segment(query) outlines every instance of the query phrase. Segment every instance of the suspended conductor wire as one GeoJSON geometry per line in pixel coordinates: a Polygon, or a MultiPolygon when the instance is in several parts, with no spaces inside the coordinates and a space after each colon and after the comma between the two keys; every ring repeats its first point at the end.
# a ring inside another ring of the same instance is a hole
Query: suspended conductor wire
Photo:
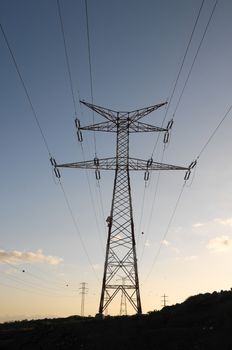
{"type": "Polygon", "coordinates": [[[167,236],[174,218],[175,215],[180,202],[182,196],[185,188],[186,186],[186,180],[183,184],[177,200],[175,205],[171,216],[164,234],[161,241],[157,252],[153,260],[151,268],[144,281],[143,280],[143,284],[146,282],[150,275],[159,256],[164,242],[167,236]]]}
{"type": "Polygon", "coordinates": [[[208,145],[211,141],[222,124],[228,116],[232,109],[232,104],[228,109],[226,113],[225,114],[222,119],[216,127],[215,129],[209,137],[204,145],[200,151],[196,159],[199,159],[203,152],[204,152],[208,145]]]}
{"type": "MultiPolygon", "coordinates": [[[[101,181],[97,180],[98,185],[97,187],[99,192],[100,204],[101,212],[103,220],[104,223],[105,217],[105,212],[103,203],[102,190],[101,192],[100,182],[101,181]]],[[[106,226],[104,224],[104,229],[106,235],[107,233],[106,226]]]]}
{"type": "MultiPolygon", "coordinates": [[[[21,269],[19,268],[15,265],[11,263],[10,263],[7,259],[3,261],[4,264],[9,266],[13,269],[22,273],[27,276],[28,275],[39,280],[40,284],[36,283],[37,282],[23,280],[23,279],[17,276],[11,276],[11,277],[20,281],[23,283],[29,284],[33,286],[35,287],[33,288],[48,289],[53,291],[57,291],[61,292],[62,286],[59,285],[59,287],[53,287],[45,286],[41,285],[41,281],[44,282],[44,278],[39,277],[31,273],[25,269],[21,269]]],[[[52,280],[48,281],[51,282],[51,281],[52,280]]],[[[46,281],[45,281],[46,283],[48,282],[46,281]]],[[[7,277],[8,279],[8,276],[7,277]]]]}
{"type": "Polygon", "coordinates": [[[215,2],[212,10],[208,21],[206,26],[202,37],[198,47],[195,55],[191,66],[188,74],[184,85],[178,100],[175,108],[173,116],[175,116],[177,110],[179,106],[183,95],[186,88],[186,86],[190,77],[196,60],[200,50],[205,37],[210,23],[212,19],[214,13],[217,5],[218,4],[218,0],[215,1],[215,2]]]}
{"type": "Polygon", "coordinates": [[[145,198],[146,188],[146,183],[144,186],[142,199],[141,212],[139,224],[139,228],[137,234],[137,240],[138,242],[139,235],[141,232],[142,221],[143,217],[144,207],[145,198]]]}
{"type": "Polygon", "coordinates": [[[57,5],[59,17],[61,30],[62,34],[63,43],[64,47],[66,61],[68,74],[70,85],[71,93],[74,107],[75,115],[77,115],[77,110],[75,97],[74,92],[72,77],[71,72],[70,64],[68,55],[67,46],[65,35],[63,22],[62,15],[61,11],[60,2],[61,1],[57,0],[57,5]]]}
{"type": "MultiPolygon", "coordinates": [[[[88,49],[88,58],[89,66],[90,82],[91,102],[93,105],[93,80],[92,67],[91,52],[90,37],[89,24],[88,5],[88,0],[85,0],[85,4],[86,24],[87,37],[88,49]]],[[[99,189],[100,201],[101,209],[104,216],[104,214],[102,199],[101,188],[99,180],[97,180],[98,187],[99,189]]],[[[95,158],[97,155],[97,146],[96,133],[94,129],[93,134],[94,132],[94,140],[95,158]]],[[[95,124],[95,113],[96,112],[92,111],[92,116],[93,124],[95,124]]]]}
{"type": "MultiPolygon", "coordinates": [[[[165,239],[166,238],[172,223],[183,193],[185,188],[187,187],[186,184],[187,182],[185,181],[182,187],[176,203],[170,219],[168,223],[167,228],[165,232],[161,242],[160,243],[157,253],[154,258],[151,269],[150,270],[143,283],[145,283],[150,275],[152,271],[157,260],[163,245],[163,243],[165,239]]],[[[232,109],[232,105],[231,105],[225,114],[222,119],[216,127],[215,129],[209,137],[196,158],[196,160],[198,160],[207,147],[208,145],[211,141],[222,124],[228,116],[232,109]]]]}
{"type": "MultiPolygon", "coordinates": [[[[202,0],[196,19],[186,48],[181,64],[181,65],[176,78],[169,101],[169,102],[165,111],[165,114],[162,122],[161,127],[163,127],[165,121],[171,104],[177,85],[183,68],[189,49],[195,32],[197,26],[202,10],[205,0],[202,0]]],[[[153,157],[155,151],[160,137],[160,133],[159,133],[153,149],[151,157],[153,157]]]]}
{"type": "MultiPolygon", "coordinates": [[[[100,232],[99,223],[96,210],[95,207],[93,196],[93,195],[90,183],[89,174],[86,168],[85,171],[85,172],[89,189],[90,197],[93,210],[97,227],[98,235],[99,235],[100,243],[102,251],[103,252],[104,252],[102,238],[100,232]]],[[[82,152],[83,160],[86,161],[85,156],[85,155],[82,143],[81,144],[81,148],[82,152]]]]}
{"type": "MultiPolygon", "coordinates": [[[[152,203],[149,217],[147,226],[146,226],[144,242],[140,259],[140,264],[143,258],[145,248],[147,240],[148,240],[150,229],[150,227],[152,216],[154,210],[154,206],[157,198],[158,189],[160,180],[161,171],[159,169],[158,174],[155,189],[155,191],[152,203]]],[[[161,157],[161,163],[163,162],[165,150],[165,146],[164,145],[163,150],[161,157]]]]}
{"type": "Polygon", "coordinates": [[[90,257],[86,248],[84,242],[80,233],[79,228],[78,226],[75,218],[69,201],[67,195],[61,182],[59,178],[59,184],[62,190],[65,200],[67,207],[73,222],[75,228],[78,235],[83,249],[85,253],[89,263],[91,267],[98,282],[100,283],[100,281],[95,269],[91,261],[90,257]]]}
{"type": "MultiPolygon", "coordinates": [[[[178,82],[188,53],[194,34],[204,5],[205,0],[202,0],[196,19],[189,39],[182,61],[180,68],[178,72],[170,98],[165,113],[162,123],[161,127],[163,127],[165,121],[172,101],[178,82]]],[[[209,24],[211,20],[217,4],[217,0],[214,6],[209,19],[206,26],[204,33],[199,45],[191,67],[184,85],[184,87],[177,103],[173,117],[174,119],[176,111],[179,105],[184,91],[191,73],[197,57],[199,53],[201,46],[206,34],[209,24]]],[[[160,133],[159,133],[154,146],[151,157],[153,157],[158,144],[158,142],[160,137],[160,133]]],[[[157,183],[156,185],[156,193],[157,191],[157,183]]],[[[160,178],[160,172],[159,174],[158,178],[159,176],[160,178]]],[[[153,210],[152,208],[151,215],[153,210]]]]}
{"type": "Polygon", "coordinates": [[[204,4],[205,0],[203,0],[201,3],[200,9],[199,9],[196,20],[195,21],[193,29],[191,33],[190,38],[188,42],[184,56],[182,60],[182,62],[176,79],[175,82],[173,89],[168,106],[166,110],[166,112],[164,120],[165,120],[170,106],[171,104],[172,99],[175,92],[178,81],[179,81],[180,75],[182,71],[186,58],[188,52],[194,35],[196,27],[198,23],[199,18],[204,4]]]}
{"type": "Polygon", "coordinates": [[[44,290],[48,290],[53,292],[62,292],[62,290],[57,288],[53,288],[48,286],[46,287],[41,285],[41,284],[25,280],[17,276],[9,275],[5,272],[0,270],[0,273],[4,274],[7,279],[29,286],[30,288],[39,289],[43,291],[44,290]]]}
{"type": "Polygon", "coordinates": [[[4,39],[10,54],[16,70],[20,80],[26,96],[28,101],[33,115],[35,120],[38,127],[44,143],[49,155],[50,158],[51,156],[51,154],[46,138],[39,121],[38,118],[37,114],[32,103],[28,90],[25,83],[23,79],[18,65],[16,60],[12,49],[9,43],[8,39],[1,23],[0,24],[1,32],[2,32],[4,39]]]}
{"type": "MultiPolygon", "coordinates": [[[[57,0],[57,4],[60,22],[61,29],[65,54],[68,74],[70,87],[74,107],[75,115],[77,115],[77,109],[75,97],[74,92],[72,77],[71,71],[71,67],[70,65],[68,51],[66,41],[64,26],[63,22],[61,9],[59,0],[57,0]]],[[[95,209],[93,197],[92,193],[89,179],[87,170],[86,172],[87,180],[89,188],[90,193],[91,201],[93,208],[96,222],[98,230],[100,233],[97,217],[96,211],[95,209]]],[[[81,149],[83,154],[83,158],[85,161],[84,151],[83,147],[81,142],[81,149]]],[[[103,251],[103,246],[101,238],[101,237],[99,232],[101,246],[101,247],[103,251]]],[[[78,90],[79,102],[80,107],[81,107],[80,100],[79,92],[78,90]]],[[[93,96],[92,91],[92,83],[91,86],[91,96],[93,96]]],[[[92,78],[92,72],[90,67],[91,75],[92,78]]]]}
{"type": "MultiPolygon", "coordinates": [[[[34,117],[47,150],[50,158],[52,157],[51,154],[49,146],[44,133],[40,124],[36,113],[29,94],[28,89],[27,89],[18,66],[17,62],[12,49],[9,43],[8,39],[1,23],[0,24],[1,31],[2,33],[5,41],[11,56],[15,67],[26,95],[34,117]]],[[[88,259],[88,261],[91,266],[98,281],[99,281],[98,277],[94,268],[92,264],[88,253],[83,241],[79,230],[72,211],[71,207],[69,203],[68,198],[65,192],[62,184],[59,178],[59,183],[61,188],[64,195],[65,200],[70,213],[74,224],[77,231],[84,251],[88,259]]]]}
{"type": "MultiPolygon", "coordinates": [[[[91,51],[90,41],[89,26],[89,22],[88,9],[88,5],[87,0],[85,0],[85,5],[86,23],[87,36],[88,50],[88,58],[89,66],[90,82],[91,100],[92,105],[93,103],[93,79],[92,70],[91,51]]],[[[96,138],[95,129],[94,132],[94,139],[95,157],[97,154],[97,149],[96,138]]],[[[95,115],[93,110],[92,113],[93,124],[95,124],[95,115]]]]}
{"type": "Polygon", "coordinates": [[[45,296],[51,298],[58,297],[58,298],[62,297],[66,298],[75,297],[76,299],[76,295],[57,295],[53,293],[51,294],[47,294],[43,292],[38,292],[37,289],[33,289],[33,290],[23,288],[15,286],[14,286],[0,282],[0,285],[8,288],[13,289],[11,288],[18,290],[31,294],[35,295],[36,294],[41,296],[45,296]]]}
{"type": "MultiPolygon", "coordinates": [[[[43,276],[37,276],[36,274],[32,273],[26,269],[24,269],[24,273],[26,273],[26,275],[30,275],[31,277],[35,278],[41,282],[41,281],[45,283],[52,282],[54,286],[55,283],[57,287],[55,288],[60,288],[62,283],[62,285],[64,285],[66,284],[65,281],[57,278],[51,278],[49,275],[47,278],[43,276]]],[[[16,265],[12,264],[6,259],[5,261],[4,259],[4,264],[6,264],[11,267],[15,270],[22,272],[22,269],[18,268],[16,265]]],[[[4,251],[9,250],[2,246],[1,245],[0,250],[4,251]]],[[[37,268],[38,270],[38,267],[37,268]]],[[[43,273],[44,275],[44,272],[43,273]]]]}

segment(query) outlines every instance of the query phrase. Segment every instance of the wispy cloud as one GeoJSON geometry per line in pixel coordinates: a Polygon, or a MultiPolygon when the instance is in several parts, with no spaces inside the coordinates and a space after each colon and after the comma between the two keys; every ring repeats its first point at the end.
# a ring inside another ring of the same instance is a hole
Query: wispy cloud
{"type": "Polygon", "coordinates": [[[25,263],[46,263],[52,265],[56,265],[62,262],[63,260],[64,259],[54,256],[48,255],[44,255],[41,249],[39,249],[35,252],[21,252],[16,250],[12,251],[10,251],[0,250],[0,263],[2,263],[6,262],[14,264],[25,263]]]}
{"type": "Polygon", "coordinates": [[[162,240],[161,243],[165,246],[171,245],[169,244],[171,243],[166,240],[162,240]]]}
{"type": "Polygon", "coordinates": [[[224,226],[227,226],[232,227],[232,218],[222,219],[218,218],[214,220],[215,222],[220,224],[224,226]]]}
{"type": "MultiPolygon", "coordinates": [[[[208,221],[202,222],[197,222],[192,225],[193,233],[196,235],[200,235],[206,237],[208,237],[209,243],[209,249],[215,250],[217,249],[211,248],[211,244],[219,244],[218,242],[216,243],[212,240],[212,237],[221,238],[219,237],[229,236],[229,238],[232,234],[232,217],[227,217],[225,218],[214,218],[208,221]],[[211,243],[211,239],[212,241],[213,243],[211,243]]],[[[223,245],[221,246],[224,247],[223,245]]],[[[222,249],[225,250],[224,248],[222,249]]]]}
{"type": "Polygon", "coordinates": [[[208,241],[207,248],[212,251],[217,252],[224,252],[231,251],[232,249],[232,239],[226,235],[221,235],[223,236],[216,237],[208,241]]]}
{"type": "Polygon", "coordinates": [[[204,226],[204,224],[202,223],[196,223],[192,225],[193,227],[194,228],[198,228],[204,226]]]}

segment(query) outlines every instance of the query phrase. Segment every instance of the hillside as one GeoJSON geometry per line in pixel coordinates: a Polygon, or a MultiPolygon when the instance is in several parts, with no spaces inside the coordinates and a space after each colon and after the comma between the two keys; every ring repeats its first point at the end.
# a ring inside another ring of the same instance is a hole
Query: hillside
{"type": "Polygon", "coordinates": [[[79,349],[96,350],[100,349],[121,350],[137,349],[178,350],[204,350],[208,349],[213,350],[232,350],[232,291],[222,291],[219,293],[216,292],[196,295],[189,298],[183,303],[163,308],[161,311],[154,311],[146,315],[125,317],[107,317],[103,320],[89,317],[83,318],[76,316],[59,319],[50,319],[25,321],[0,324],[0,349],[21,349],[25,350],[30,349],[79,349]]]}

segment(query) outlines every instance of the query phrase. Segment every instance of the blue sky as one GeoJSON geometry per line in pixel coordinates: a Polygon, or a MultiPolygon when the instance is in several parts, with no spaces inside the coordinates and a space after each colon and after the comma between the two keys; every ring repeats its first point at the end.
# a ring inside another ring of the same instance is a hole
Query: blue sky
{"type": "MultiPolygon", "coordinates": [[[[105,220],[110,210],[113,180],[113,173],[102,172],[99,190],[93,173],[89,172],[90,191],[85,170],[62,169],[62,182],[95,273],[89,263],[80,241],[60,188],[53,177],[48,155],[2,34],[0,38],[1,130],[1,211],[1,297],[3,305],[1,320],[20,318],[42,317],[46,315],[63,316],[80,313],[80,282],[88,282],[89,292],[86,301],[86,313],[94,315],[98,310],[106,234],[105,220]],[[102,196],[104,211],[99,204],[102,196]]],[[[139,260],[143,312],[160,308],[161,294],[166,293],[171,304],[182,301],[191,294],[230,288],[232,232],[231,201],[231,115],[226,119],[199,159],[194,176],[185,189],[157,260],[153,263],[163,238],[183,183],[184,174],[180,172],[166,172],[161,174],[157,194],[154,201],[157,173],[152,174],[150,183],[145,192],[144,211],[141,210],[144,190],[143,173],[131,174],[138,257],[144,252],[143,258],[139,260]]],[[[196,0],[95,1],[89,0],[88,5],[94,103],[116,110],[132,110],[169,100],[201,2],[196,0]]],[[[0,21],[6,33],[53,157],[61,163],[83,160],[81,149],[76,139],[74,124],[75,116],[69,83],[56,1],[1,0],[0,5],[0,21]]],[[[177,111],[169,145],[165,152],[164,162],[186,166],[195,159],[231,104],[232,80],[231,17],[232,3],[228,0],[219,0],[177,111]]],[[[91,101],[85,10],[85,1],[60,0],[78,115],[83,125],[92,124],[92,114],[77,103],[79,98],[91,101]]],[[[215,1],[205,0],[189,51],[167,114],[167,121],[171,119],[215,1]]],[[[147,160],[151,155],[157,135],[131,135],[130,155],[147,160]]],[[[96,137],[98,157],[114,156],[115,140],[112,134],[98,133],[96,137]]],[[[85,159],[94,159],[93,133],[83,132],[85,159]]],[[[161,125],[165,112],[164,107],[143,120],[157,126],[161,125]]],[[[160,160],[163,145],[161,137],[153,159],[160,160]]],[[[111,313],[119,313],[119,305],[113,305],[111,313]]],[[[95,120],[101,122],[102,118],[96,115],[95,120]]]]}

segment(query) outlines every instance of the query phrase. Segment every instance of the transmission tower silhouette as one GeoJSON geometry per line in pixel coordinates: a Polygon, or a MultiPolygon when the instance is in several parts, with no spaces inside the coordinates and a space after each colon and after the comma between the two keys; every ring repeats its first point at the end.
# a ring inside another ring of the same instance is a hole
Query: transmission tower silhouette
{"type": "Polygon", "coordinates": [[[119,279],[117,279],[121,281],[122,289],[121,295],[120,310],[120,316],[125,315],[127,315],[127,305],[126,301],[127,301],[125,294],[123,292],[124,286],[127,278],[126,277],[122,277],[119,279]]]}
{"type": "Polygon", "coordinates": [[[57,164],[53,157],[50,161],[54,167],[54,171],[57,177],[60,177],[59,168],[71,168],[94,169],[95,173],[96,179],[100,181],[100,170],[114,170],[115,172],[112,201],[110,214],[107,219],[108,231],[104,269],[99,309],[99,314],[103,314],[110,304],[120,291],[138,314],[142,313],[139,284],[133,215],[130,180],[130,171],[145,171],[144,178],[146,182],[149,178],[149,172],[153,170],[186,170],[190,171],[189,168],[167,164],[154,162],[152,158],[145,160],[129,157],[129,137],[130,133],[146,132],[164,132],[164,142],[168,142],[169,135],[169,131],[172,125],[172,121],[169,122],[166,128],[159,127],[140,122],[140,120],[152,112],[167,104],[167,102],[128,112],[122,111],[115,111],[83,101],[79,102],[104,117],[107,121],[82,127],[78,119],[75,120],[77,131],[77,136],[79,141],[83,141],[82,134],[82,130],[116,133],[116,156],[108,158],[100,159],[95,155],[94,160],[62,164],[57,164]],[[125,278],[127,283],[123,284],[117,280],[117,274],[125,278]]]}
{"type": "Polygon", "coordinates": [[[81,287],[78,289],[80,289],[81,299],[81,316],[84,316],[85,299],[85,297],[88,292],[87,283],[85,282],[80,283],[81,287]]]}
{"type": "Polygon", "coordinates": [[[167,306],[168,296],[164,294],[164,295],[161,296],[161,298],[162,306],[165,307],[167,306]]]}

